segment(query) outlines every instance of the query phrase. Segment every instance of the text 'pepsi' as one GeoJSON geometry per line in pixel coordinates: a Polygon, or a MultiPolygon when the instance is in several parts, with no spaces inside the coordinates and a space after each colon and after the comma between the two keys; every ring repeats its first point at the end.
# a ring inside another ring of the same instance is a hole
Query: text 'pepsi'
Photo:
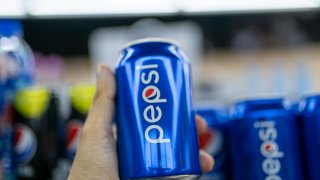
{"type": "Polygon", "coordinates": [[[117,134],[117,140],[120,177],[122,179],[157,178],[186,178],[197,177],[200,173],[198,144],[194,112],[192,112],[191,83],[191,79],[190,65],[180,48],[170,42],[161,40],[140,40],[132,43],[124,48],[121,53],[115,72],[117,84],[116,112],[117,134]]]}
{"type": "Polygon", "coordinates": [[[279,98],[268,98],[270,99],[247,100],[236,103],[232,109],[231,114],[230,137],[231,135],[231,149],[233,169],[233,179],[238,180],[256,180],[260,179],[271,180],[302,180],[303,171],[302,173],[300,145],[298,137],[297,122],[293,113],[285,107],[283,99],[279,98]]]}
{"type": "Polygon", "coordinates": [[[159,82],[159,74],[157,70],[159,65],[155,64],[149,64],[151,65],[147,65],[139,67],[138,69],[145,70],[149,69],[151,71],[147,74],[144,72],[141,73],[141,82],[146,85],[147,85],[142,92],[142,97],[145,102],[151,104],[145,108],[143,112],[143,116],[146,121],[152,124],[146,128],[145,133],[145,139],[150,143],[163,143],[170,142],[170,139],[163,139],[164,131],[163,133],[163,128],[158,125],[154,124],[157,123],[162,117],[162,111],[160,107],[155,105],[159,103],[167,103],[167,99],[161,99],[161,93],[158,87],[153,85],[148,85],[151,83],[153,76],[154,78],[153,83],[156,84],[159,82]],[[155,139],[150,138],[149,133],[149,131],[153,130],[153,129],[158,131],[159,133],[159,137],[155,139]],[[147,75],[147,80],[146,78],[147,75]]]}
{"type": "Polygon", "coordinates": [[[283,179],[277,174],[280,172],[281,168],[281,163],[279,159],[284,157],[284,153],[279,150],[279,147],[276,141],[278,134],[277,130],[275,127],[275,121],[271,120],[269,121],[265,121],[255,122],[254,125],[255,128],[259,129],[258,134],[259,138],[262,142],[261,143],[260,150],[261,154],[265,157],[261,164],[263,171],[266,175],[266,179],[271,179],[278,180],[283,179]]]}

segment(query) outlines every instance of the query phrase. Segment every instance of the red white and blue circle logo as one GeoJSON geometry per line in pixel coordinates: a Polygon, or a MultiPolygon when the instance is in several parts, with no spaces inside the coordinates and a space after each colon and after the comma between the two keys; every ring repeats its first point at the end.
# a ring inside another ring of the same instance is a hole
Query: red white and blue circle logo
{"type": "Polygon", "coordinates": [[[148,88],[145,92],[145,96],[148,100],[149,99],[155,96],[157,92],[156,91],[153,87],[148,88]]]}
{"type": "Polygon", "coordinates": [[[214,157],[215,159],[215,165],[214,169],[218,169],[224,164],[226,157],[226,153],[224,149],[225,144],[224,143],[224,138],[222,132],[218,129],[213,128],[209,128],[207,132],[203,134],[201,134],[199,138],[199,142],[200,148],[204,150],[214,157]]]}
{"type": "Polygon", "coordinates": [[[201,135],[200,136],[200,148],[208,152],[212,155],[216,155],[221,152],[223,145],[223,137],[222,133],[218,130],[217,129],[209,128],[207,132],[201,135]]]}
{"type": "Polygon", "coordinates": [[[265,156],[269,156],[279,151],[279,149],[278,145],[273,142],[267,142],[263,143],[261,147],[261,151],[265,156]]]}
{"type": "Polygon", "coordinates": [[[70,159],[74,159],[75,154],[77,149],[80,138],[81,131],[83,124],[83,123],[77,120],[73,120],[68,124],[67,129],[67,148],[66,146],[67,155],[70,159]]]}
{"type": "Polygon", "coordinates": [[[31,161],[35,154],[37,149],[37,140],[35,135],[33,131],[27,126],[19,123],[19,124],[16,125],[14,142],[15,144],[14,150],[15,152],[15,157],[18,164],[26,164],[31,161]]]}

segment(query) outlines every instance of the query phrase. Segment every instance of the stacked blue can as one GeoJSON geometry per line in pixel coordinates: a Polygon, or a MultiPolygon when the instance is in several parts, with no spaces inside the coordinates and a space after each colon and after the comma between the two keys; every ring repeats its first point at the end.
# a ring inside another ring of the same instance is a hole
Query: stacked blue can
{"type": "Polygon", "coordinates": [[[18,21],[0,19],[0,42],[0,54],[1,58],[0,67],[0,97],[3,102],[0,108],[4,111],[0,115],[0,140],[2,145],[0,145],[1,152],[0,157],[0,179],[13,180],[15,179],[16,173],[14,162],[13,143],[13,127],[12,106],[14,97],[16,92],[32,84],[34,69],[34,61],[31,49],[23,39],[23,31],[22,24],[18,21]]]}
{"type": "MultiPolygon", "coordinates": [[[[116,122],[118,126],[117,136],[120,179],[166,178],[173,179],[182,179],[196,177],[200,174],[197,134],[194,114],[192,110],[190,66],[181,50],[175,45],[170,42],[159,40],[145,40],[127,45],[122,52],[115,71],[117,83],[117,89],[116,122]]],[[[303,180],[301,153],[301,148],[297,126],[297,119],[294,112],[286,107],[282,98],[268,98],[270,99],[247,100],[236,103],[232,108],[230,116],[226,112],[222,113],[212,108],[201,109],[195,110],[207,120],[209,127],[209,131],[205,138],[200,137],[200,145],[215,157],[216,162],[214,170],[200,178],[222,180],[226,179],[243,180],[278,180],[282,179],[291,180],[303,180]]],[[[302,114],[305,119],[314,119],[317,114],[314,109],[310,108],[310,104],[302,114]]],[[[313,128],[317,128],[319,124],[315,121],[303,121],[305,131],[313,128]]],[[[303,133],[306,145],[306,149],[310,149],[311,133],[303,133]]],[[[313,151],[307,152],[312,155],[313,151]]],[[[309,164],[310,158],[307,158],[309,164]]]]}
{"type": "Polygon", "coordinates": [[[319,171],[320,165],[320,95],[312,96],[305,98],[305,100],[301,102],[301,107],[302,107],[300,115],[301,134],[301,138],[303,143],[303,151],[304,165],[306,173],[306,179],[311,180],[320,180],[320,169],[319,171]]]}
{"type": "Polygon", "coordinates": [[[230,130],[232,158],[233,166],[233,179],[238,180],[279,180],[283,179],[290,180],[302,180],[303,178],[300,149],[296,119],[292,111],[288,110],[284,104],[283,99],[279,99],[270,99],[248,100],[236,103],[232,110],[231,115],[232,121],[230,130]]]}

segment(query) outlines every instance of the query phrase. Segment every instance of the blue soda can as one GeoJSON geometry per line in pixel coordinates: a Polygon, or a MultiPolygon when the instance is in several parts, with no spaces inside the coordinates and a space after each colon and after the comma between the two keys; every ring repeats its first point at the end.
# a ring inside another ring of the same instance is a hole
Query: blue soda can
{"type": "Polygon", "coordinates": [[[303,154],[305,166],[306,174],[307,177],[304,179],[313,180],[320,180],[320,169],[319,171],[320,165],[320,95],[316,95],[305,98],[305,100],[301,102],[301,107],[305,107],[301,110],[300,117],[301,117],[300,121],[302,133],[301,132],[302,137],[301,137],[303,144],[303,154]]]}
{"type": "Polygon", "coordinates": [[[283,99],[279,98],[275,98],[273,99],[269,99],[249,100],[236,103],[231,112],[232,121],[230,130],[231,138],[231,145],[233,169],[233,178],[236,180],[302,180],[302,172],[300,148],[298,137],[297,122],[292,111],[287,110],[283,99]]]}
{"type": "Polygon", "coordinates": [[[117,85],[116,116],[117,130],[117,139],[120,179],[137,179],[152,178],[170,179],[189,178],[196,177],[200,174],[199,157],[199,151],[194,113],[192,110],[192,91],[190,65],[181,49],[171,42],[153,39],[147,39],[134,42],[124,48],[121,53],[115,70],[117,85]]]}
{"type": "Polygon", "coordinates": [[[227,110],[214,108],[210,107],[204,108],[198,108],[195,110],[197,114],[203,117],[206,121],[208,125],[208,129],[207,132],[199,136],[199,140],[200,148],[204,150],[214,157],[215,163],[213,170],[208,173],[202,175],[200,179],[203,180],[226,180],[231,179],[232,171],[231,172],[230,152],[229,147],[228,127],[229,119],[227,110]]]}

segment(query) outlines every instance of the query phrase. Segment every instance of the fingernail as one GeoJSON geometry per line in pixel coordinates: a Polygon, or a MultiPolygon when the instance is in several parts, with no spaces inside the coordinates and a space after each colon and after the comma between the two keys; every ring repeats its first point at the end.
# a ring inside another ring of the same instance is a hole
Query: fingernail
{"type": "Polygon", "coordinates": [[[206,120],[202,117],[198,115],[196,115],[197,122],[199,126],[199,128],[200,126],[202,130],[205,131],[207,130],[207,125],[208,127],[206,120]]]}
{"type": "Polygon", "coordinates": [[[212,170],[212,169],[214,165],[214,160],[212,156],[211,156],[207,153],[201,150],[200,153],[200,157],[201,161],[202,171],[207,172],[211,170],[212,170]]]}
{"type": "Polygon", "coordinates": [[[102,77],[106,76],[107,72],[107,67],[104,65],[99,65],[98,68],[97,73],[98,71],[98,76],[101,77],[102,77]]]}

